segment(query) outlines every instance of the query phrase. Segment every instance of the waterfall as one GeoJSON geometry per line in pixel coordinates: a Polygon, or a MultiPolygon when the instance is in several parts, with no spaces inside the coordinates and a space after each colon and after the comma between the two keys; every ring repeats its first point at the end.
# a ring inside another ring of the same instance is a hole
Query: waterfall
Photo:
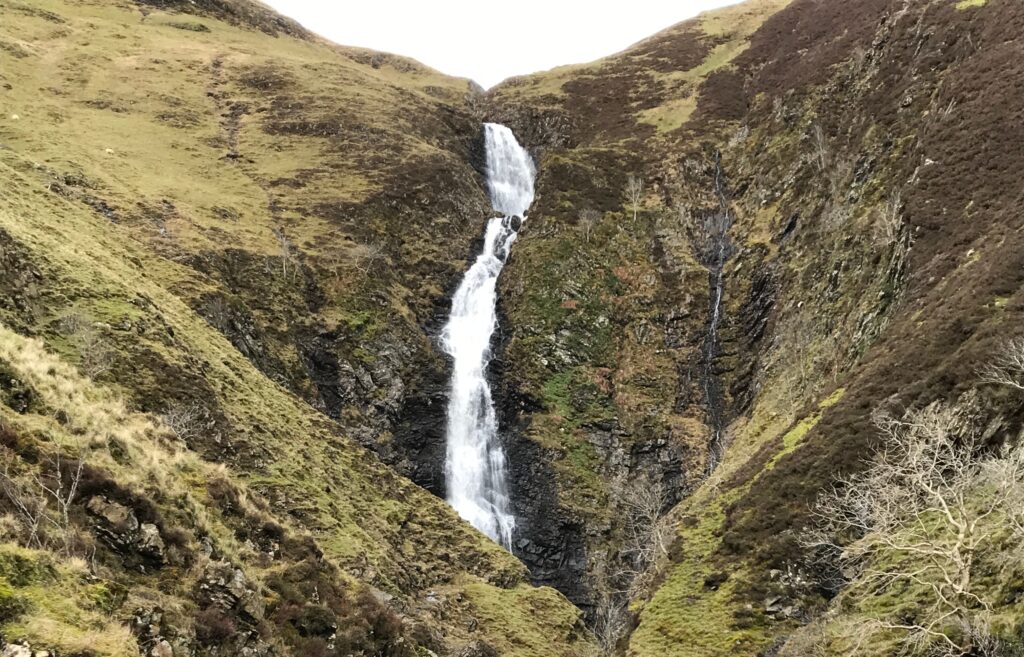
{"type": "Polygon", "coordinates": [[[497,325],[496,304],[496,284],[520,225],[533,198],[534,164],[506,126],[488,123],[485,127],[487,182],[493,208],[503,216],[490,219],[487,225],[482,250],[463,278],[453,298],[450,316],[442,334],[442,346],[453,360],[447,416],[445,473],[448,502],[465,520],[510,550],[515,520],[510,510],[505,455],[499,440],[497,418],[486,373],[491,356],[490,342],[497,325]]]}
{"type": "Polygon", "coordinates": [[[717,467],[723,455],[724,448],[722,435],[724,428],[722,391],[715,370],[715,362],[721,351],[718,329],[721,320],[724,285],[724,273],[726,262],[733,253],[728,234],[733,218],[723,185],[720,153],[715,154],[715,192],[719,202],[719,210],[706,216],[704,228],[707,245],[702,259],[709,271],[710,299],[709,320],[702,350],[702,356],[704,369],[702,379],[712,432],[707,469],[709,474],[717,467]]]}

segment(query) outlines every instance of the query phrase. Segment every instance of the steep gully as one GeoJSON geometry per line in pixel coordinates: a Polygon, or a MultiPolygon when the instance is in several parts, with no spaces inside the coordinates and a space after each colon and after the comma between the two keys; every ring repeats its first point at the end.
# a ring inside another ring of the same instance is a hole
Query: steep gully
{"type": "Polygon", "coordinates": [[[717,466],[723,456],[724,404],[720,381],[715,370],[716,361],[721,353],[719,327],[722,317],[722,307],[725,277],[725,265],[733,251],[728,235],[733,220],[726,194],[720,153],[715,153],[715,194],[720,207],[705,216],[703,253],[699,255],[699,260],[708,269],[710,294],[709,319],[702,347],[702,370],[701,375],[711,433],[706,471],[709,475],[717,466]]]}
{"type": "MultiPolygon", "coordinates": [[[[519,463],[507,463],[488,377],[494,334],[498,326],[496,284],[533,197],[534,164],[508,128],[494,124],[485,124],[486,178],[494,209],[502,215],[488,222],[480,252],[453,296],[450,315],[441,336],[441,345],[453,362],[448,394],[444,469],[447,500],[463,518],[511,551],[515,531],[517,548],[528,548],[522,556],[541,583],[553,584],[585,609],[592,605],[590,586],[578,580],[587,576],[583,536],[549,536],[550,532],[570,531],[569,527],[547,527],[552,521],[561,526],[550,514],[540,525],[534,509],[517,525],[510,493],[525,484],[517,478],[510,482],[509,465],[522,474],[519,463]],[[535,539],[541,545],[561,544],[558,573],[551,573],[547,560],[528,553],[535,539]]],[[[719,329],[722,322],[726,264],[735,251],[727,233],[733,224],[720,157],[716,152],[714,186],[717,207],[706,210],[696,238],[698,260],[707,268],[709,279],[708,319],[701,339],[700,380],[710,429],[707,473],[711,472],[721,459],[726,410],[716,365],[722,351],[719,329]]],[[[513,443],[513,455],[533,461],[537,456],[513,443]]]]}

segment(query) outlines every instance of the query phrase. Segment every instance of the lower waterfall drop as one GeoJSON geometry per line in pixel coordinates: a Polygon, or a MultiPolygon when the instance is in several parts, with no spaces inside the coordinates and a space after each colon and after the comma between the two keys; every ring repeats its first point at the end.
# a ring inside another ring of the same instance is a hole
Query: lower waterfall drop
{"type": "Polygon", "coordinates": [[[510,550],[515,520],[510,508],[505,455],[499,439],[497,418],[485,372],[491,358],[491,339],[497,327],[497,279],[507,259],[518,230],[533,199],[535,168],[530,155],[519,145],[510,128],[487,122],[485,129],[487,183],[493,207],[504,216],[488,221],[482,251],[465,275],[452,300],[451,313],[442,334],[442,347],[453,360],[447,416],[445,469],[447,500],[460,516],[510,550]]]}

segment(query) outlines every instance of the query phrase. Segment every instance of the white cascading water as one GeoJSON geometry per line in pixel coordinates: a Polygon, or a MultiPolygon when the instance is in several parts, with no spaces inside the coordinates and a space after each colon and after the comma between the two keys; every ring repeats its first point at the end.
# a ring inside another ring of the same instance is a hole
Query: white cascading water
{"type": "Polygon", "coordinates": [[[442,347],[454,359],[447,413],[446,476],[447,500],[459,515],[497,542],[510,549],[515,521],[510,509],[505,457],[499,438],[497,418],[485,372],[491,357],[491,338],[497,326],[496,303],[496,284],[520,225],[533,198],[535,167],[529,155],[519,144],[509,128],[488,122],[485,127],[487,180],[493,208],[504,216],[488,221],[482,251],[464,277],[453,298],[451,313],[442,335],[442,347]]]}

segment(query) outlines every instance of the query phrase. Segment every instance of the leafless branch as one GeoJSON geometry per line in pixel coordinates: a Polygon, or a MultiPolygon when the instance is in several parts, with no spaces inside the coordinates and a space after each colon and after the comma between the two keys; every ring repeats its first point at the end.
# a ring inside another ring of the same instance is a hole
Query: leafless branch
{"type": "Polygon", "coordinates": [[[627,179],[626,190],[627,198],[632,208],[634,223],[637,219],[639,206],[642,199],[644,185],[644,181],[642,177],[638,177],[631,174],[627,179]]]}
{"type": "Polygon", "coordinates": [[[982,382],[1006,386],[1019,390],[1024,391],[1024,337],[1019,337],[1005,342],[998,350],[991,362],[981,370],[980,375],[982,382]]]}
{"type": "Polygon", "coordinates": [[[1009,530],[1024,530],[1017,500],[1024,500],[1024,448],[1010,447],[995,455],[982,450],[981,437],[969,421],[947,406],[935,404],[925,409],[908,413],[900,418],[880,414],[875,420],[884,443],[864,473],[838,481],[832,490],[820,497],[814,511],[820,527],[805,544],[836,555],[857,586],[873,591],[903,582],[929,592],[930,604],[914,620],[879,621],[880,629],[904,632],[904,642],[912,652],[924,647],[947,650],[944,654],[961,655],[973,648],[956,626],[984,622],[990,610],[990,602],[981,595],[974,576],[979,555],[1009,530]]]}

